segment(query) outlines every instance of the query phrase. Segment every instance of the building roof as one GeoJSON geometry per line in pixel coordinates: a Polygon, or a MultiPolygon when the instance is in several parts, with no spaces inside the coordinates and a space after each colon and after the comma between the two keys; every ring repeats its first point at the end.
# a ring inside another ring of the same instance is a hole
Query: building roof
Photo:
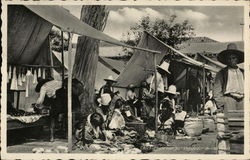
{"type": "Polygon", "coordinates": [[[184,42],[185,43],[206,43],[217,42],[219,42],[208,37],[203,36],[205,37],[194,37],[184,42]]]}
{"type": "Polygon", "coordinates": [[[199,53],[203,54],[206,53],[210,53],[217,54],[226,49],[227,45],[230,43],[236,43],[237,46],[239,50],[244,51],[244,43],[243,41],[239,41],[237,42],[217,42],[199,43],[186,43],[179,46],[180,53],[181,52],[187,54],[194,54],[199,53]]]}

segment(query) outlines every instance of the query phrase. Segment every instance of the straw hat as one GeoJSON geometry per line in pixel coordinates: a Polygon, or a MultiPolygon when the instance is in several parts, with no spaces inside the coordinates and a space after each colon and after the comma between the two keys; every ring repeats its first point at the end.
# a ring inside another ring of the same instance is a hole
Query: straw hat
{"type": "Polygon", "coordinates": [[[118,82],[116,81],[115,81],[112,75],[111,75],[106,79],[103,80],[107,81],[118,82]]]}
{"type": "Polygon", "coordinates": [[[170,64],[165,61],[162,61],[164,62],[160,65],[161,66],[157,65],[157,68],[159,68],[170,74],[171,74],[169,70],[168,69],[170,64]]]}
{"type": "Polygon", "coordinates": [[[235,43],[231,43],[227,45],[227,49],[222,51],[222,52],[219,53],[217,57],[218,61],[222,63],[227,65],[227,56],[231,55],[232,54],[236,54],[238,57],[238,63],[240,63],[244,62],[244,53],[242,51],[238,50],[236,45],[235,43]]]}
{"type": "Polygon", "coordinates": [[[175,85],[170,85],[167,91],[165,91],[165,93],[169,93],[175,95],[179,94],[179,92],[176,92],[177,89],[175,85]]]}
{"type": "Polygon", "coordinates": [[[101,98],[98,99],[98,102],[102,105],[109,105],[110,101],[111,103],[111,98],[110,94],[106,93],[104,94],[103,95],[102,93],[101,98]]]}

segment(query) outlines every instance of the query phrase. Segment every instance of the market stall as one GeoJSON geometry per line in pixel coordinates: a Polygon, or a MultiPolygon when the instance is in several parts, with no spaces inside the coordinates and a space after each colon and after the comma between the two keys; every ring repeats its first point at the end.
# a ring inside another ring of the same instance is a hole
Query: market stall
{"type": "MultiPolygon", "coordinates": [[[[156,55],[156,63],[158,64],[167,56],[171,58],[170,63],[169,70],[171,73],[168,78],[169,80],[169,85],[172,84],[176,85],[177,89],[181,92],[181,97],[185,100],[185,104],[187,104],[187,98],[188,96],[186,92],[189,88],[190,82],[188,82],[188,79],[191,75],[197,82],[197,87],[199,86],[201,88],[201,92],[203,101],[202,103],[204,107],[205,92],[205,88],[207,80],[206,73],[211,72],[215,74],[218,70],[216,68],[193,59],[187,56],[175,49],[167,45],[155,37],[145,31],[138,46],[145,48],[147,48],[161,52],[161,54],[156,55]]],[[[130,84],[134,84],[134,85],[139,87],[141,82],[150,78],[154,72],[154,60],[152,55],[144,53],[140,51],[136,51],[133,55],[128,63],[126,67],[121,73],[117,79],[118,83],[114,84],[118,87],[126,87],[130,84]]],[[[196,85],[194,80],[191,85],[196,85]]]]}
{"type": "MultiPolygon", "coordinates": [[[[159,52],[137,47],[132,47],[124,44],[117,40],[110,37],[99,31],[98,31],[84,23],[72,15],[65,9],[63,7],[55,6],[36,6],[29,5],[25,6],[9,6],[16,9],[8,14],[10,15],[14,14],[17,15],[24,10],[29,13],[22,14],[33,18],[35,17],[36,22],[32,23],[34,27],[28,30],[31,31],[25,35],[22,35],[22,38],[26,36],[27,40],[21,41],[26,43],[30,40],[36,44],[36,45],[29,44],[24,47],[20,45],[21,49],[19,48],[22,52],[29,47],[33,48],[38,44],[40,44],[36,42],[41,39],[42,43],[47,36],[53,24],[62,30],[66,32],[70,32],[83,35],[108,42],[114,44],[135,49],[143,50],[143,51],[157,54],[159,52]],[[47,25],[45,33],[40,33],[44,36],[37,36],[41,27],[41,30],[43,25],[47,25]],[[38,30],[36,33],[34,30],[34,28],[38,30]],[[33,39],[29,36],[33,34],[33,39]],[[40,24],[40,26],[36,25],[40,24]]],[[[39,63],[34,61],[35,58],[38,58],[38,53],[33,50],[29,50],[21,57],[21,53],[11,51],[15,46],[11,45],[14,41],[17,46],[18,37],[14,32],[10,32],[14,35],[9,35],[7,36],[13,38],[17,41],[15,41],[8,39],[9,48],[8,53],[8,59],[15,56],[16,63],[21,58],[25,60],[23,63],[19,62],[17,64],[33,64],[31,63],[42,65],[39,63]],[[25,59],[25,54],[29,58],[25,59]]],[[[68,128],[68,135],[69,151],[71,151],[72,141],[72,126],[71,93],[71,85],[72,73],[71,66],[69,63],[68,80],[68,123],[69,127],[68,128]]],[[[33,26],[27,22],[17,21],[18,24],[25,26],[22,28],[33,26]]],[[[12,64],[14,62],[9,60],[8,63],[12,64]]],[[[69,62],[71,62],[70,55],[69,53],[69,62]]],[[[16,26],[11,24],[10,24],[7,26],[16,26]]],[[[10,20],[13,16],[9,16],[10,20]]],[[[22,20],[25,18],[19,18],[22,20]]],[[[10,21],[13,23],[16,21],[10,21]]]]}
{"type": "Polygon", "coordinates": [[[7,125],[7,129],[8,131],[12,130],[35,127],[39,127],[47,124],[48,113],[35,113],[32,104],[36,102],[38,95],[35,91],[35,86],[37,85],[39,77],[43,78],[47,78],[50,74],[51,70],[51,65],[49,47],[49,41],[48,36],[51,29],[52,25],[37,16],[33,14],[26,8],[22,6],[9,6],[8,11],[8,55],[7,63],[8,67],[8,85],[7,125]]]}

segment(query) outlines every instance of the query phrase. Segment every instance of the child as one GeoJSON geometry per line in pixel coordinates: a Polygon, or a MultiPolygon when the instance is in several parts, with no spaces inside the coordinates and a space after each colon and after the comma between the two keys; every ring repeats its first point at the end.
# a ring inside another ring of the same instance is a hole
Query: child
{"type": "Polygon", "coordinates": [[[187,112],[183,111],[183,107],[180,105],[176,105],[175,108],[175,114],[173,128],[175,134],[177,134],[177,132],[181,134],[183,134],[183,130],[182,129],[184,126],[184,122],[187,115],[187,112]]]}

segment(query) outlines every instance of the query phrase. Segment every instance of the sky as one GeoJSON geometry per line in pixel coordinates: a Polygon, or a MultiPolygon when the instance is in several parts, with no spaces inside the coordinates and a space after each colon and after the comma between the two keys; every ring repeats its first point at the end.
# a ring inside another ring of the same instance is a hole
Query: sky
{"type": "MultiPolygon", "coordinates": [[[[153,20],[157,18],[164,19],[168,20],[170,16],[174,14],[177,16],[177,22],[182,22],[187,19],[191,25],[192,24],[194,28],[194,32],[196,36],[205,36],[210,38],[221,42],[238,41],[242,41],[242,34],[243,12],[243,7],[237,6],[107,6],[110,12],[104,32],[105,33],[119,40],[122,40],[122,35],[127,33],[132,25],[133,26],[140,21],[141,18],[148,15],[153,20]]],[[[62,6],[67,9],[74,15],[80,19],[81,6],[62,6]]],[[[73,36],[73,42],[77,42],[77,36],[73,36]]]]}

